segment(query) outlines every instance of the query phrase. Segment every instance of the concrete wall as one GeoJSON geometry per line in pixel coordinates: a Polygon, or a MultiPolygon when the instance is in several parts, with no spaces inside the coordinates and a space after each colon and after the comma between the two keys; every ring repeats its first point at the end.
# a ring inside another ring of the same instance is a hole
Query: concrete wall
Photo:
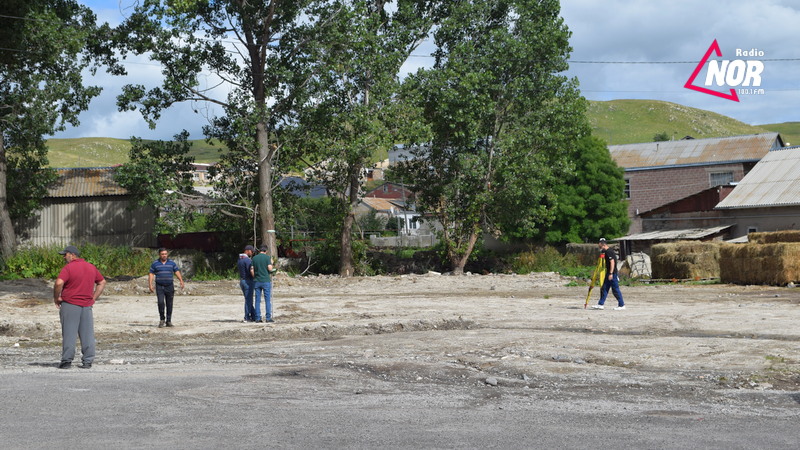
{"type": "Polygon", "coordinates": [[[370,245],[378,247],[421,247],[421,248],[434,246],[438,241],[435,235],[408,235],[388,237],[377,237],[371,234],[370,239],[370,245]]]}
{"type": "Polygon", "coordinates": [[[800,229],[800,206],[788,206],[786,207],[756,208],[721,210],[717,212],[724,217],[720,224],[735,224],[730,233],[733,238],[747,235],[749,229],[753,228],[757,231],[762,232],[800,229]]]}
{"type": "Polygon", "coordinates": [[[667,213],[655,215],[641,219],[642,228],[642,232],[647,232],[667,230],[675,230],[695,228],[710,228],[730,224],[729,220],[717,211],[704,211],[700,212],[695,212],[672,214],[667,213]]]}

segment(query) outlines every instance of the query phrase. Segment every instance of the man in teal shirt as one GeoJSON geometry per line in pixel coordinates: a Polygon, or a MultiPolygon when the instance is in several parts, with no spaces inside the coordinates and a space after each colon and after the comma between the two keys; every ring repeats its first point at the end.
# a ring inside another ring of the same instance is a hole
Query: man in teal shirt
{"type": "Polygon", "coordinates": [[[272,315],[271,292],[271,275],[275,270],[272,264],[271,258],[267,253],[268,250],[266,246],[261,246],[258,254],[253,257],[251,269],[255,283],[255,321],[260,323],[261,319],[260,300],[263,292],[265,307],[264,323],[269,323],[274,322],[272,315]]]}

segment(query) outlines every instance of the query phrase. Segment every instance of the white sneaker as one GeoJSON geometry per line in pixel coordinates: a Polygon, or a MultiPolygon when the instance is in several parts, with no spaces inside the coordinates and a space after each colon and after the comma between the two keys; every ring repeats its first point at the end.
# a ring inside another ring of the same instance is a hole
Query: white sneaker
{"type": "Polygon", "coordinates": [[[593,305],[592,304],[591,309],[599,310],[603,310],[604,309],[604,305],[599,305],[599,304],[597,305],[593,305]]]}
{"type": "Polygon", "coordinates": [[[627,308],[624,305],[622,306],[618,306],[613,309],[615,310],[624,310],[627,308]]]}

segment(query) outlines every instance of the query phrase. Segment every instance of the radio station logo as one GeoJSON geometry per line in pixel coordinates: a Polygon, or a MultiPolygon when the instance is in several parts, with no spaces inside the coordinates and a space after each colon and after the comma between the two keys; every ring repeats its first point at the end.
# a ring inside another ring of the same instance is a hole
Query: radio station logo
{"type": "MultiPolygon", "coordinates": [[[[722,58],[722,53],[718,43],[715,39],[683,87],[696,91],[734,101],[739,102],[739,95],[762,95],[766,92],[760,87],[762,80],[761,76],[764,70],[764,62],[758,59],[710,59],[713,52],[717,58],[722,58]],[[698,86],[697,79],[705,67],[705,78],[703,84],[698,86]],[[729,89],[725,93],[725,88],[729,89]]],[[[735,57],[763,57],[765,52],[757,49],[736,49],[735,57]]]]}

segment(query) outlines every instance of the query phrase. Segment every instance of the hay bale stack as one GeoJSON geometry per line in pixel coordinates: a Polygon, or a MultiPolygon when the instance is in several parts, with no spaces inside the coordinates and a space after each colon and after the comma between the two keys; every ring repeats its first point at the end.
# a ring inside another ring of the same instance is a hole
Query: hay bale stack
{"type": "Polygon", "coordinates": [[[800,243],[752,244],[741,245],[727,244],[720,249],[720,280],[725,283],[744,284],[786,285],[790,282],[800,282],[800,243]]]}
{"type": "Polygon", "coordinates": [[[717,242],[682,241],[674,243],[666,243],[653,245],[651,249],[651,261],[653,278],[660,279],[697,279],[716,278],[720,277],[720,263],[719,265],[721,243],[717,242]]]}
{"type": "Polygon", "coordinates": [[[766,232],[754,232],[748,234],[748,241],[752,244],[768,244],[775,243],[796,242],[800,242],[800,230],[784,230],[786,231],[766,232]]]}

